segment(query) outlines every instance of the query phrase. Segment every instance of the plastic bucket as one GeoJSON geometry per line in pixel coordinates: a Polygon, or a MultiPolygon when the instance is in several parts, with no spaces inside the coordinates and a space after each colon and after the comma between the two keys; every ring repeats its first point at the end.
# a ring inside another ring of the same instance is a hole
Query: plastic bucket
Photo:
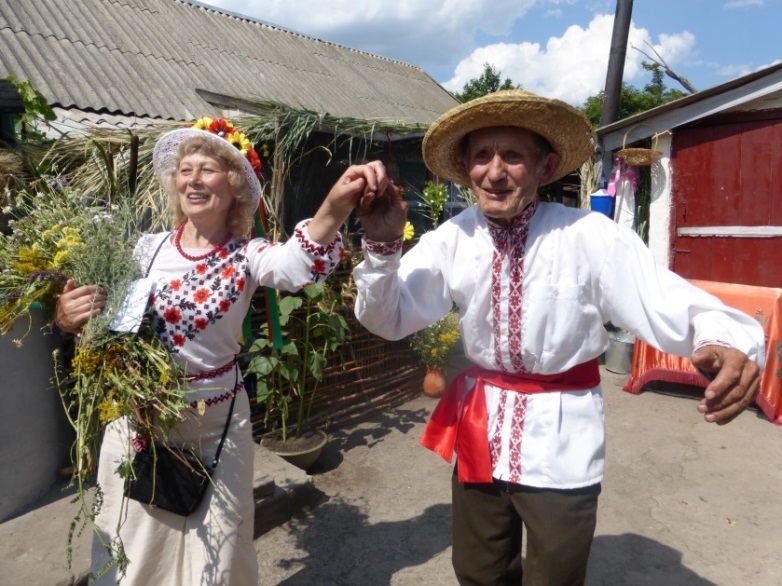
{"type": "Polygon", "coordinates": [[[614,203],[614,198],[609,195],[596,195],[594,194],[590,196],[590,205],[592,210],[603,214],[612,219],[613,219],[614,203]]]}

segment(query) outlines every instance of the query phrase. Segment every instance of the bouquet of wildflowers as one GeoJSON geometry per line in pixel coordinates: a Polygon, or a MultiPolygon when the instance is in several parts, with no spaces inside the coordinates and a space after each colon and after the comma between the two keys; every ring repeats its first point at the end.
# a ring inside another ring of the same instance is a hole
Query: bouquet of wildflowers
{"type": "MultiPolygon", "coordinates": [[[[47,316],[52,316],[57,297],[69,277],[78,285],[100,284],[107,294],[107,307],[85,325],[75,344],[69,366],[60,352],[54,352],[57,364],[55,382],[76,437],[72,450],[73,478],[78,485],[80,506],[72,530],[79,519],[92,520],[100,504],[99,492],[91,506],[85,499],[85,494],[93,479],[102,432],[108,423],[121,416],[128,416],[133,426],[143,435],[163,434],[180,420],[184,409],[185,377],[144,317],[137,331],[132,333],[116,331],[114,325],[133,281],[141,277],[141,269],[132,252],[140,234],[129,203],[98,201],[85,197],[61,178],[40,181],[27,191],[8,196],[2,211],[8,225],[0,239],[0,334],[5,335],[17,319],[26,319],[32,304],[39,304],[47,316]],[[154,431],[151,422],[140,414],[154,411],[154,431]]],[[[129,456],[116,472],[125,477],[132,473],[129,456]]],[[[23,344],[23,338],[15,341],[18,347],[23,344]]],[[[122,554],[120,542],[116,549],[122,554]]],[[[123,556],[117,558],[122,565],[123,556]]]]}
{"type": "Polygon", "coordinates": [[[443,368],[447,361],[448,355],[460,338],[458,313],[451,311],[442,319],[413,334],[410,340],[410,346],[417,354],[422,364],[430,368],[443,368]]]}

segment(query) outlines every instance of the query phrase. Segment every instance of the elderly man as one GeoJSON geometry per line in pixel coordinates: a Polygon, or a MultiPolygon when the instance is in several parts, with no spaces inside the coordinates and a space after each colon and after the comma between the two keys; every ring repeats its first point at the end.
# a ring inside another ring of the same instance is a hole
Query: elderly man
{"type": "Polygon", "coordinates": [[[492,94],[461,105],[444,114],[428,131],[423,142],[424,161],[434,174],[472,189],[478,203],[424,236],[407,254],[401,256],[401,237],[407,209],[391,185],[365,195],[358,210],[365,233],[365,260],[355,269],[357,317],[372,333],[397,340],[442,318],[457,305],[465,353],[473,366],[456,378],[436,408],[421,441],[449,461],[455,450],[457,457],[453,480],[453,564],[460,584],[501,585],[521,582],[521,523],[528,529],[524,584],[557,585],[583,584],[596,522],[597,502],[604,470],[605,426],[597,357],[607,348],[606,321],[623,328],[664,351],[692,357],[693,364],[712,380],[697,408],[709,422],[728,423],[756,397],[764,354],[764,331],[753,319],[733,309],[669,271],[656,266],[648,249],[632,231],[618,226],[603,215],[539,201],[536,190],[576,169],[594,153],[594,133],[582,113],[564,103],[516,89],[492,94]]]}

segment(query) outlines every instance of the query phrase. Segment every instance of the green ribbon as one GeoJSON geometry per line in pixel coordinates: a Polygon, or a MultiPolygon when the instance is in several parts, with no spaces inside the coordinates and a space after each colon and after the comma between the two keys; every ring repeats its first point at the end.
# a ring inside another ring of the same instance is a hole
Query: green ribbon
{"type": "MultiPolygon", "coordinates": [[[[277,293],[276,289],[266,286],[264,298],[266,307],[266,314],[273,348],[277,349],[281,349],[283,345],[283,339],[279,316],[277,293]]],[[[246,343],[252,342],[252,329],[251,318],[252,308],[249,308],[245,317],[243,325],[243,336],[246,343]]],[[[257,209],[254,215],[254,227],[256,237],[266,237],[266,232],[264,228],[259,209],[257,209]]]]}

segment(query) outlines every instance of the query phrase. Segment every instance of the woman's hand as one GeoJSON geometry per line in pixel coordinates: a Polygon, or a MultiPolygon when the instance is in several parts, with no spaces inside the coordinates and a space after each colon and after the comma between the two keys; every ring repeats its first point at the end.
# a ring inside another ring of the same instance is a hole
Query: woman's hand
{"type": "Polygon", "coordinates": [[[77,287],[72,279],[68,279],[57,302],[55,310],[55,322],[62,331],[74,334],[79,333],[84,324],[91,318],[99,315],[106,305],[106,294],[100,286],[92,285],[77,287]]]}
{"type": "Polygon", "coordinates": [[[389,183],[385,167],[381,161],[373,161],[362,165],[354,165],[348,168],[334,185],[308,227],[309,236],[318,243],[325,244],[332,242],[337,232],[347,219],[354,208],[358,205],[365,193],[384,194],[387,190],[389,183]]]}

